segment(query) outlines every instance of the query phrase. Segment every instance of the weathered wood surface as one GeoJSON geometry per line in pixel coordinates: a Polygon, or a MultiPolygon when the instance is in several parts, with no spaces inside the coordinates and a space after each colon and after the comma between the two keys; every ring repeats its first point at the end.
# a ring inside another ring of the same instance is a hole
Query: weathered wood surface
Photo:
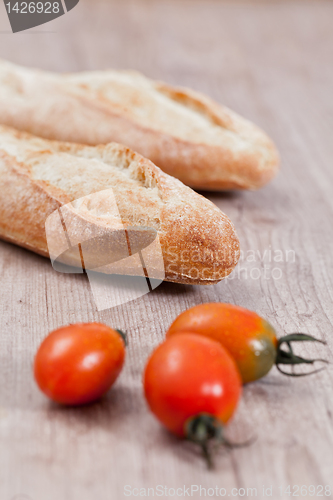
{"type": "MultiPolygon", "coordinates": [[[[244,254],[243,259],[231,279],[211,287],[197,287],[163,284],[154,292],[128,304],[97,313],[86,276],[56,274],[47,260],[9,244],[0,242],[0,496],[1,500],[110,500],[124,498],[124,486],[148,488],[162,485],[171,488],[193,485],[226,488],[228,496],[233,488],[258,488],[258,497],[262,499],[262,487],[273,487],[273,498],[280,498],[278,486],[297,485],[333,485],[333,368],[305,379],[286,379],[274,369],[266,379],[245,387],[242,406],[229,433],[237,441],[256,433],[258,439],[250,448],[221,452],[216,459],[216,471],[207,472],[203,461],[190,445],[178,441],[165,432],[148,412],[142,396],[141,374],[148,355],[163,338],[165,330],[178,313],[195,304],[210,301],[228,301],[256,310],[274,324],[280,333],[304,330],[328,341],[327,356],[332,350],[333,298],[332,280],[333,226],[333,143],[332,138],[333,116],[333,3],[328,1],[238,2],[174,0],[135,0],[92,2],[82,0],[71,13],[30,33],[11,35],[2,2],[0,6],[0,56],[19,63],[60,71],[106,68],[136,68],[150,76],[203,91],[261,125],[273,136],[281,152],[282,169],[278,178],[262,191],[253,193],[207,194],[235,222],[244,254]],[[85,409],[65,410],[49,404],[34,385],[31,369],[35,349],[51,329],[71,322],[97,320],[127,330],[130,342],[126,367],[114,389],[103,402],[85,409]]],[[[323,348],[313,345],[302,349],[307,354],[323,354],[323,348]]]]}

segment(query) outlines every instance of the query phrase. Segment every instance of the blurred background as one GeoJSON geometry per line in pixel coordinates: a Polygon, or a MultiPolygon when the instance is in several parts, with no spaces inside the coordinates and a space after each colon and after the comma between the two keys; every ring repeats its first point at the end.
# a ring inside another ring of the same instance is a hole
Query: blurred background
{"type": "Polygon", "coordinates": [[[276,137],[275,128],[285,127],[291,107],[298,107],[301,113],[309,107],[312,113],[318,113],[322,102],[327,112],[327,82],[332,80],[332,35],[333,3],[329,0],[232,0],[81,0],[73,10],[52,22],[14,36],[11,32],[4,5],[0,3],[0,57],[7,58],[14,62],[56,71],[70,71],[112,68],[136,69],[153,78],[163,79],[171,83],[188,86],[207,93],[216,99],[258,122],[276,137]]]}

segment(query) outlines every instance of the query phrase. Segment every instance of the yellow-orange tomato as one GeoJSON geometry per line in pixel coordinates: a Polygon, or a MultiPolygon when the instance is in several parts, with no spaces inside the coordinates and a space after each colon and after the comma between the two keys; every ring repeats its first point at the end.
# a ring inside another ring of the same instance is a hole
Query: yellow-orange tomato
{"type": "Polygon", "coordinates": [[[169,337],[180,332],[189,332],[203,335],[219,342],[225,347],[236,361],[244,383],[256,380],[267,374],[276,362],[278,342],[274,328],[256,313],[235,305],[220,303],[208,303],[193,307],[179,315],[169,328],[167,335],[169,337]]]}

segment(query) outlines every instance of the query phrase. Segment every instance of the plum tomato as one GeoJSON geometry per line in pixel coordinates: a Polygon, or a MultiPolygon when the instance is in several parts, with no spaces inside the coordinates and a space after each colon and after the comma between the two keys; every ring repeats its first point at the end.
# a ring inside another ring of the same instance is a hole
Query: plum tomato
{"type": "Polygon", "coordinates": [[[323,342],[307,334],[294,333],[278,339],[274,328],[264,319],[254,312],[235,305],[224,303],[206,303],[191,308],[179,315],[171,325],[166,335],[168,339],[175,334],[186,331],[195,334],[199,334],[217,341],[227,349],[236,362],[242,377],[243,383],[247,383],[258,379],[264,376],[271,370],[272,366],[276,364],[280,372],[286,375],[301,376],[307,374],[297,374],[285,372],[280,369],[279,365],[311,364],[318,360],[310,360],[295,355],[290,342],[311,341],[323,342]],[[283,344],[287,345],[288,350],[282,349],[283,344]]]}
{"type": "Polygon", "coordinates": [[[68,405],[81,405],[95,401],[107,392],[116,380],[123,366],[125,357],[125,336],[119,331],[99,323],[86,323],[84,324],[74,324],[62,327],[52,332],[44,339],[37,352],[34,363],[34,375],[39,388],[51,399],[58,403],[68,405]]]}
{"type": "Polygon", "coordinates": [[[200,444],[206,456],[208,440],[218,438],[223,427],[230,419],[236,410],[242,390],[241,378],[236,364],[225,348],[216,341],[192,333],[180,333],[169,338],[156,349],[148,360],[144,374],[144,391],[147,402],[151,410],[161,423],[170,431],[180,437],[189,439],[200,444]]]}

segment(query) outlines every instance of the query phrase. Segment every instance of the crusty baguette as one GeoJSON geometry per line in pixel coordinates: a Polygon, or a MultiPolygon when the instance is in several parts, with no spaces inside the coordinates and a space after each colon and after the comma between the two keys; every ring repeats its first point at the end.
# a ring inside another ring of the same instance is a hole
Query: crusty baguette
{"type": "MultiPolygon", "coordinates": [[[[124,229],[130,241],[132,253],[154,240],[154,231],[158,237],[161,246],[166,280],[180,283],[199,284],[214,284],[228,275],[236,265],[239,257],[239,243],[233,224],[214,204],[184,185],[178,180],[164,173],[150,161],[125,147],[114,143],[94,147],[46,140],[0,125],[0,237],[45,256],[49,256],[45,227],[47,221],[49,233],[58,230],[52,218],[60,209],[72,244],[87,241],[84,258],[85,264],[89,263],[89,269],[96,269],[105,273],[136,274],[127,264],[114,267],[113,262],[124,257],[121,253],[121,241],[116,238],[124,229]],[[111,242],[106,240],[108,234],[116,235],[111,242]],[[116,201],[116,211],[112,204],[112,195],[116,201]],[[93,243],[89,247],[89,237],[93,243]]],[[[62,262],[72,265],[82,265],[79,252],[65,253],[62,262]]],[[[153,253],[146,257],[153,272],[150,277],[161,278],[158,274],[158,256],[153,253]]],[[[59,243],[59,252],[55,249],[55,257],[61,253],[62,238],[60,230],[53,240],[59,243]]]]}
{"type": "Polygon", "coordinates": [[[258,189],[273,178],[278,169],[278,156],[272,141],[256,126],[205,96],[188,89],[178,88],[148,79],[139,73],[128,71],[106,71],[59,75],[21,67],[0,60],[0,123],[49,139],[93,145],[105,144],[113,141],[124,144],[148,158],[167,173],[174,176],[193,188],[212,190],[235,189],[258,189]]]}

